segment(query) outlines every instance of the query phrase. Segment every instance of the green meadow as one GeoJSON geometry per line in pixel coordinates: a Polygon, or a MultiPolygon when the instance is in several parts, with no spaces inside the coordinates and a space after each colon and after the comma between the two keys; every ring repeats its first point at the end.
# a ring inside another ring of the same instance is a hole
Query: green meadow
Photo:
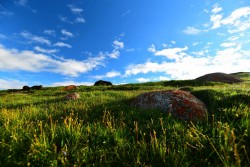
{"type": "Polygon", "coordinates": [[[101,166],[225,166],[250,166],[250,80],[244,75],[245,82],[236,84],[208,83],[203,83],[191,80],[152,82],[141,84],[134,84],[107,86],[79,86],[76,91],[80,94],[81,98],[74,101],[64,101],[64,96],[70,92],[63,91],[61,87],[48,87],[31,92],[24,92],[10,93],[6,91],[0,91],[0,166],[101,166]],[[188,122],[180,120],[165,112],[156,110],[143,110],[129,106],[130,102],[138,95],[144,92],[160,90],[170,90],[182,88],[183,86],[206,104],[209,112],[207,120],[202,122],[188,122]]]}

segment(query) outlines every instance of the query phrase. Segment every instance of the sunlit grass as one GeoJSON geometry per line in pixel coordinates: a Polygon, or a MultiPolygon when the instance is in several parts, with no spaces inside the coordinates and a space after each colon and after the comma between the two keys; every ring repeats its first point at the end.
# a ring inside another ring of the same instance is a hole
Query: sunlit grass
{"type": "Polygon", "coordinates": [[[249,82],[230,85],[213,83],[205,85],[194,83],[190,81],[178,81],[176,87],[174,81],[169,83],[164,82],[141,84],[136,84],[101,87],[80,86],[77,91],[82,98],[75,101],[65,101],[64,96],[68,93],[59,88],[48,88],[30,93],[8,93],[4,91],[0,92],[0,166],[120,166],[243,166],[250,166],[250,159],[250,128],[249,108],[250,98],[250,86],[249,82]],[[209,113],[208,121],[202,122],[187,122],[179,120],[161,111],[153,110],[141,110],[130,106],[131,99],[143,92],[158,90],[178,89],[184,87],[189,87],[192,93],[206,103],[209,113]]]}

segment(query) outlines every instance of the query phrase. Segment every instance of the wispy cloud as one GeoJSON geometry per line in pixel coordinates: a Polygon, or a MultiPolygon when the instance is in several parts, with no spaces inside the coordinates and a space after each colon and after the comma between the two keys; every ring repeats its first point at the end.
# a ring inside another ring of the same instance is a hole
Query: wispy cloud
{"type": "Polygon", "coordinates": [[[235,43],[229,42],[231,43],[224,43],[220,44],[220,46],[225,47],[230,47],[238,45],[235,43]]]}
{"type": "Polygon", "coordinates": [[[190,26],[186,27],[184,31],[182,32],[188,35],[195,35],[199,34],[203,32],[208,32],[222,27],[226,27],[228,32],[231,33],[238,33],[243,32],[248,29],[250,28],[250,6],[242,7],[237,9],[233,11],[227,16],[223,13],[223,9],[217,2],[214,6],[213,4],[211,11],[206,10],[206,14],[210,14],[210,18],[209,22],[203,24],[202,28],[197,28],[190,26]]]}
{"type": "Polygon", "coordinates": [[[214,4],[212,8],[213,8],[211,12],[214,14],[218,13],[223,10],[222,7],[220,7],[218,3],[216,4],[214,4]]]}
{"type": "Polygon", "coordinates": [[[149,52],[155,53],[156,51],[155,45],[153,44],[151,44],[151,45],[148,49],[149,52]]]}
{"type": "Polygon", "coordinates": [[[131,14],[131,10],[128,10],[123,13],[122,14],[123,17],[129,14],[130,12],[131,14]]]}
{"type": "Polygon", "coordinates": [[[157,51],[154,54],[157,56],[164,56],[168,58],[169,59],[173,59],[178,61],[180,59],[186,55],[185,52],[182,52],[188,50],[188,47],[187,46],[183,48],[169,48],[157,51]]]}
{"type": "Polygon", "coordinates": [[[10,79],[0,79],[0,90],[9,89],[21,89],[24,85],[28,85],[26,84],[28,83],[24,82],[18,80],[10,79]]]}
{"type": "Polygon", "coordinates": [[[0,17],[3,16],[12,16],[14,13],[8,10],[3,6],[0,4],[0,17]]]}
{"type": "Polygon", "coordinates": [[[91,57],[85,60],[80,60],[82,61],[71,59],[54,59],[51,57],[45,54],[39,54],[32,51],[26,50],[20,51],[16,49],[10,49],[3,47],[5,46],[0,45],[0,71],[21,71],[38,72],[45,71],[59,74],[71,77],[78,77],[80,74],[88,72],[104,64],[105,56],[101,55],[99,55],[95,57],[91,57]]]}
{"type": "Polygon", "coordinates": [[[68,44],[61,42],[57,42],[53,45],[59,47],[63,47],[72,48],[72,46],[68,44]]]}
{"type": "Polygon", "coordinates": [[[27,6],[28,2],[28,0],[16,0],[15,3],[17,5],[23,6],[27,6]]]}
{"type": "Polygon", "coordinates": [[[65,29],[63,29],[62,28],[61,33],[67,37],[74,37],[73,33],[65,29]]]}
{"type": "Polygon", "coordinates": [[[34,35],[26,31],[24,31],[20,33],[21,36],[26,39],[30,41],[29,42],[44,44],[49,45],[50,47],[51,43],[47,38],[46,40],[46,38],[34,35]]]}
{"type": "Polygon", "coordinates": [[[58,52],[58,50],[54,49],[45,49],[38,46],[35,46],[34,49],[36,51],[42,53],[50,54],[58,52]]]}
{"type": "Polygon", "coordinates": [[[200,33],[202,31],[193,27],[186,27],[185,31],[184,29],[183,32],[184,33],[188,35],[196,35],[200,33]]]}
{"type": "Polygon", "coordinates": [[[114,49],[111,51],[113,52],[107,53],[106,54],[108,57],[117,59],[120,55],[120,50],[124,49],[124,43],[123,42],[118,40],[114,40],[113,43],[113,45],[112,45],[114,49]]]}
{"type": "Polygon", "coordinates": [[[124,47],[124,43],[120,41],[116,40],[113,42],[113,47],[118,50],[119,49],[123,49],[124,47]]]}
{"type": "Polygon", "coordinates": [[[113,71],[108,72],[104,75],[99,75],[92,77],[98,79],[108,78],[112,78],[116,77],[121,76],[121,73],[117,71],[111,70],[113,71]]]}
{"type": "Polygon", "coordinates": [[[68,80],[70,81],[65,81],[52,83],[49,85],[54,86],[61,86],[74,85],[79,86],[80,85],[91,86],[95,84],[91,82],[80,82],[74,81],[68,80]]]}
{"type": "Polygon", "coordinates": [[[83,9],[74,5],[71,4],[66,6],[69,7],[70,11],[77,17],[73,20],[75,21],[69,21],[68,18],[64,17],[61,18],[62,21],[65,22],[72,24],[77,23],[85,23],[86,21],[82,15],[83,9]]]}
{"type": "Polygon", "coordinates": [[[76,23],[85,23],[85,19],[82,17],[77,17],[75,20],[76,23]]]}
{"type": "Polygon", "coordinates": [[[73,5],[66,5],[70,8],[71,12],[73,12],[75,14],[81,14],[83,11],[83,9],[75,6],[73,5]]]}
{"type": "Polygon", "coordinates": [[[184,56],[179,59],[172,62],[163,61],[159,63],[159,62],[148,61],[144,63],[140,64],[132,64],[126,67],[125,76],[129,76],[134,75],[152,73],[164,73],[170,76],[171,79],[193,79],[204,74],[214,72],[222,72],[229,73],[241,71],[250,71],[250,66],[248,65],[250,62],[249,57],[250,51],[242,49],[240,45],[236,46],[223,48],[217,51],[214,56],[208,55],[210,56],[195,57],[191,56],[188,52],[188,50],[184,50],[184,56]]]}
{"type": "Polygon", "coordinates": [[[59,18],[61,21],[66,23],[73,24],[73,22],[72,22],[66,17],[60,15],[59,18]]]}
{"type": "Polygon", "coordinates": [[[55,30],[44,30],[44,32],[43,33],[48,35],[55,36],[56,36],[56,34],[55,30]]]}
{"type": "Polygon", "coordinates": [[[235,10],[228,16],[224,18],[222,13],[219,14],[218,12],[222,11],[222,7],[218,7],[218,3],[217,6],[214,6],[211,12],[212,12],[212,15],[210,16],[210,20],[212,24],[211,30],[212,29],[216,29],[221,27],[222,26],[233,26],[227,31],[230,33],[236,33],[245,31],[245,30],[250,28],[250,6],[242,7],[235,10]]]}

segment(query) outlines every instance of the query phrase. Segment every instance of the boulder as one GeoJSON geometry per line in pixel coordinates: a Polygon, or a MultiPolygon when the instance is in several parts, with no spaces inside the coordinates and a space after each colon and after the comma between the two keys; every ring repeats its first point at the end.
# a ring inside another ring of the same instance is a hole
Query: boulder
{"type": "Polygon", "coordinates": [[[167,91],[159,91],[144,93],[135,98],[132,102],[131,105],[142,109],[158,109],[167,113],[171,113],[172,115],[177,117],[183,120],[193,121],[200,120],[205,120],[207,117],[207,110],[205,104],[197,98],[188,92],[180,90],[171,90],[167,91]]]}
{"type": "Polygon", "coordinates": [[[110,82],[108,81],[98,80],[100,81],[96,81],[94,85],[95,86],[107,86],[114,85],[110,82]]]}
{"type": "Polygon", "coordinates": [[[66,86],[62,89],[66,91],[70,90],[77,89],[77,86],[75,85],[67,85],[69,86],[66,86]]]}
{"type": "Polygon", "coordinates": [[[223,73],[209,73],[211,74],[207,74],[197,78],[195,80],[199,81],[212,82],[219,82],[232,84],[235,83],[243,82],[243,80],[239,78],[237,78],[232,75],[227,74],[223,73]]]}
{"type": "Polygon", "coordinates": [[[80,94],[75,92],[73,93],[67,94],[65,97],[66,100],[75,100],[80,98],[80,94]]]}

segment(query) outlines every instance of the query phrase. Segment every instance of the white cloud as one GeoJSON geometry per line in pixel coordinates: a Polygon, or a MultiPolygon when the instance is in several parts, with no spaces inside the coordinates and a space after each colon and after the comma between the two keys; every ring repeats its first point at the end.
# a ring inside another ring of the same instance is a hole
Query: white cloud
{"type": "Polygon", "coordinates": [[[58,52],[58,50],[54,49],[44,49],[38,46],[35,46],[34,49],[35,50],[38,52],[49,54],[58,52]]]}
{"type": "Polygon", "coordinates": [[[62,29],[61,32],[62,34],[68,37],[73,37],[74,36],[73,33],[70,32],[64,29],[62,29]]]}
{"type": "Polygon", "coordinates": [[[106,76],[108,78],[113,78],[119,76],[121,76],[121,73],[117,71],[111,71],[107,73],[106,76]]]}
{"type": "Polygon", "coordinates": [[[72,46],[68,44],[61,42],[57,42],[53,45],[59,47],[65,47],[72,48],[72,46]]]}
{"type": "Polygon", "coordinates": [[[151,80],[147,78],[139,78],[135,80],[137,80],[137,81],[142,83],[145,82],[149,82],[151,80]]]}
{"type": "Polygon", "coordinates": [[[156,51],[155,45],[153,44],[151,44],[151,45],[148,49],[149,52],[155,53],[156,51]]]}
{"type": "Polygon", "coordinates": [[[71,24],[73,24],[73,22],[69,21],[67,17],[61,16],[59,16],[59,19],[63,22],[71,24]]]}
{"type": "Polygon", "coordinates": [[[193,27],[186,27],[185,31],[184,29],[183,32],[184,33],[188,35],[196,35],[200,33],[202,31],[193,27]]]}
{"type": "Polygon", "coordinates": [[[241,37],[238,36],[232,36],[227,39],[230,41],[235,41],[241,37]]]}
{"type": "Polygon", "coordinates": [[[191,45],[195,46],[199,44],[199,42],[195,42],[191,45]]]}
{"type": "Polygon", "coordinates": [[[239,23],[239,19],[243,17],[247,18],[250,14],[250,6],[246,7],[244,7],[237,9],[231,13],[231,15],[224,19],[222,21],[223,24],[237,24],[239,23]]]}
{"type": "Polygon", "coordinates": [[[249,60],[250,50],[244,50],[239,46],[235,47],[231,47],[220,50],[217,51],[214,56],[198,57],[191,57],[188,53],[178,61],[170,62],[166,62],[164,61],[160,63],[148,61],[142,64],[133,64],[126,67],[125,76],[126,77],[133,75],[153,73],[164,73],[170,76],[171,79],[193,79],[200,76],[208,73],[217,72],[221,72],[230,73],[242,71],[250,71],[250,58],[249,60]]]}
{"type": "Polygon", "coordinates": [[[73,5],[67,5],[74,14],[81,14],[83,11],[83,9],[75,6],[73,5]]]}
{"type": "Polygon", "coordinates": [[[213,4],[213,8],[211,12],[215,14],[223,10],[222,7],[219,6],[219,4],[215,4],[214,6],[213,4]]]}
{"type": "Polygon", "coordinates": [[[189,50],[188,49],[187,45],[186,47],[182,48],[171,48],[165,49],[158,51],[155,52],[155,55],[158,56],[164,56],[168,58],[169,59],[173,59],[178,60],[184,56],[185,56],[185,53],[183,51],[189,50]]]}
{"type": "Polygon", "coordinates": [[[22,6],[26,6],[28,2],[28,0],[19,0],[14,2],[16,3],[14,4],[22,6]]]}
{"type": "Polygon", "coordinates": [[[107,56],[111,58],[117,59],[120,55],[120,51],[119,50],[115,50],[115,48],[111,53],[107,53],[107,56]]]}
{"type": "Polygon", "coordinates": [[[121,51],[124,47],[124,43],[120,41],[116,40],[112,43],[114,44],[112,45],[114,49],[111,51],[113,52],[107,53],[106,54],[108,57],[117,59],[120,55],[120,49],[121,51]]]}
{"type": "Polygon", "coordinates": [[[38,54],[31,51],[26,50],[20,51],[16,49],[8,49],[1,45],[0,46],[0,71],[24,71],[37,72],[46,71],[54,73],[59,73],[59,74],[68,76],[72,77],[76,77],[83,73],[85,73],[94,69],[99,66],[102,66],[104,62],[106,56],[100,55],[96,57],[92,57],[82,61],[79,61],[71,59],[53,59],[47,55],[43,54],[38,54]]]}
{"type": "Polygon", "coordinates": [[[215,8],[212,10],[212,14],[213,13],[210,17],[210,22],[211,20],[212,25],[211,29],[215,29],[219,28],[223,25],[229,25],[233,26],[229,31],[230,33],[241,32],[245,31],[245,30],[250,28],[250,6],[246,6],[248,7],[242,7],[235,10],[227,17],[225,18],[224,19],[222,14],[218,14],[214,12],[213,11],[215,8]]]}
{"type": "Polygon", "coordinates": [[[0,45],[0,69],[1,71],[10,70],[22,70],[26,71],[37,72],[42,69],[46,67],[48,64],[48,63],[52,61],[52,59],[42,54],[37,54],[31,51],[26,50],[22,51],[21,51],[14,49],[7,49],[0,45]]]}
{"type": "Polygon", "coordinates": [[[171,80],[167,77],[161,76],[160,76],[159,79],[161,81],[171,80]]]}
{"type": "Polygon", "coordinates": [[[212,22],[212,26],[211,29],[216,29],[220,27],[221,27],[221,21],[223,16],[220,14],[212,14],[210,17],[210,21],[212,22]]]}
{"type": "Polygon", "coordinates": [[[123,49],[124,47],[124,43],[120,41],[116,40],[113,42],[113,47],[118,50],[119,49],[123,49]]]}
{"type": "Polygon", "coordinates": [[[190,52],[194,55],[197,56],[201,57],[206,55],[205,54],[209,51],[205,50],[201,50],[199,51],[190,52]]]}
{"type": "Polygon", "coordinates": [[[0,79],[0,90],[13,89],[23,89],[21,88],[28,83],[20,81],[19,80],[7,79],[8,80],[4,79],[0,79]]]}
{"type": "Polygon", "coordinates": [[[69,81],[63,81],[61,82],[56,82],[49,85],[54,86],[63,86],[72,85],[81,86],[79,85],[91,86],[95,84],[91,82],[83,82],[69,81]]]}
{"type": "Polygon", "coordinates": [[[55,30],[44,30],[44,32],[43,33],[48,35],[55,36],[56,36],[56,34],[55,30]]]}
{"type": "Polygon", "coordinates": [[[223,43],[219,45],[222,47],[230,47],[238,45],[235,43],[229,42],[231,43],[223,43]]]}
{"type": "Polygon", "coordinates": [[[122,75],[121,74],[121,73],[117,71],[113,71],[115,70],[108,72],[104,75],[99,75],[92,77],[97,79],[108,78],[114,78],[122,75]]]}
{"type": "Polygon", "coordinates": [[[78,77],[80,74],[88,72],[98,67],[103,65],[103,60],[104,62],[105,57],[99,56],[97,57],[95,57],[89,58],[83,61],[78,61],[70,59],[66,59],[61,61],[54,61],[52,65],[53,65],[53,69],[49,71],[72,77],[78,77]]]}
{"type": "Polygon", "coordinates": [[[75,20],[76,23],[85,23],[85,19],[82,17],[77,17],[75,20]]]}
{"type": "Polygon", "coordinates": [[[43,44],[45,44],[50,46],[51,44],[51,42],[47,39],[46,38],[37,36],[30,33],[26,31],[24,31],[20,33],[21,36],[26,39],[30,41],[31,42],[43,44]]]}

